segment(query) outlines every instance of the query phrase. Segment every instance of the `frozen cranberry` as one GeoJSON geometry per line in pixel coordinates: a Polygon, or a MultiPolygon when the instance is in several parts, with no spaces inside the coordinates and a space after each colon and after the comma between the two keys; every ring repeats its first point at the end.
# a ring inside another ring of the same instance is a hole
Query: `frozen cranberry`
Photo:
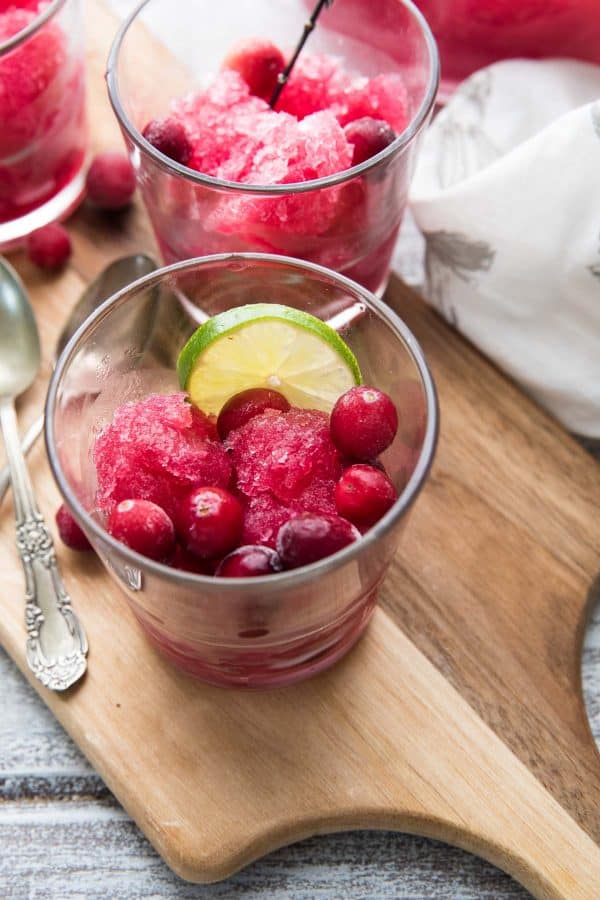
{"type": "Polygon", "coordinates": [[[358,386],[352,388],[340,397],[332,410],[330,423],[332,439],[339,451],[350,459],[368,461],[375,458],[391,445],[398,428],[398,416],[394,403],[388,395],[372,387],[358,386]]]}
{"type": "Polygon", "coordinates": [[[396,139],[396,134],[389,124],[382,120],[369,117],[364,117],[351,122],[345,126],[344,131],[347,140],[353,148],[352,166],[357,165],[376,155],[392,143],[396,139]]]}
{"type": "Polygon", "coordinates": [[[335,553],[359,538],[360,534],[352,524],[339,516],[303,513],[287,521],[279,530],[276,543],[277,551],[285,569],[292,569],[309,564],[335,553]]]}
{"type": "Polygon", "coordinates": [[[221,556],[231,551],[238,544],[242,532],[244,513],[243,507],[239,500],[226,490],[218,487],[199,487],[191,492],[180,504],[176,522],[179,535],[186,549],[191,553],[203,559],[209,559],[221,556]]]}
{"type": "Polygon", "coordinates": [[[45,269],[55,269],[64,265],[71,255],[72,249],[71,241],[68,233],[64,227],[56,222],[45,226],[33,232],[27,240],[26,248],[30,260],[38,266],[45,269]]]}
{"type": "Polygon", "coordinates": [[[369,527],[379,520],[395,502],[397,495],[395,487],[385,473],[369,465],[358,464],[349,467],[345,471],[336,485],[335,496],[336,505],[339,515],[347,519],[358,527],[369,527]]]}
{"type": "Polygon", "coordinates": [[[217,421],[217,430],[222,440],[226,439],[229,433],[239,428],[252,418],[262,413],[267,409],[273,409],[287,412],[290,408],[290,404],[284,396],[275,390],[260,388],[254,388],[240,392],[229,399],[222,408],[217,421]]]}
{"type": "Polygon", "coordinates": [[[109,519],[108,529],[112,536],[136,552],[156,561],[165,561],[173,551],[175,540],[174,526],[171,519],[161,507],[150,501],[138,499],[129,499],[120,502],[113,510],[109,519]]]}
{"type": "Polygon", "coordinates": [[[265,546],[255,545],[246,545],[235,550],[222,560],[215,573],[218,576],[231,578],[254,577],[271,574],[282,570],[281,560],[275,550],[265,546]]]}
{"type": "Polygon", "coordinates": [[[268,101],[275,90],[278,76],[285,69],[285,60],[279,48],[271,42],[266,40],[253,38],[240,41],[232,50],[223,63],[222,68],[235,70],[240,74],[248,86],[251,94],[268,101]]]}
{"type": "Polygon", "coordinates": [[[182,123],[172,117],[166,117],[150,121],[143,130],[143,137],[160,152],[174,161],[184,165],[188,162],[192,154],[192,147],[182,123]]]}
{"type": "Polygon", "coordinates": [[[120,210],[129,204],[135,191],[136,183],[134,170],[127,156],[121,152],[109,151],[97,155],[93,160],[87,173],[86,182],[87,195],[92,202],[101,209],[112,210],[120,210]]]}
{"type": "Polygon", "coordinates": [[[64,544],[71,549],[76,551],[83,552],[93,550],[86,536],[66,506],[62,503],[57,512],[55,518],[59,534],[64,544]]]}

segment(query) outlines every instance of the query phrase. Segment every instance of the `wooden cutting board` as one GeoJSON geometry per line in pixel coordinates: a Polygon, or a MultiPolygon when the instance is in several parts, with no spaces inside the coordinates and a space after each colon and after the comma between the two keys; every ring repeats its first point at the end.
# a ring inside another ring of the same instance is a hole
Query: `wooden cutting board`
{"type": "MultiPolygon", "coordinates": [[[[600,888],[600,760],[588,727],[580,690],[580,653],[587,612],[600,566],[600,470],[595,462],[563,431],[396,279],[386,297],[417,335],[432,366],[441,393],[442,429],[438,458],[382,592],[382,608],[358,647],[331,671],[290,689],[254,694],[224,691],[197,683],[171,669],[145,642],[119,593],[97,561],[58,550],[67,583],[90,639],[89,673],[68,696],[53,695],[29,679],[169,865],[184,878],[196,881],[218,880],[278,846],[312,834],[352,828],[390,828],[429,835],[478,853],[510,873],[538,897],[599,900],[600,888]]],[[[116,220],[84,208],[70,222],[75,251],[71,266],[56,278],[39,273],[18,254],[12,258],[30,290],[39,320],[46,359],[45,370],[19,407],[23,427],[37,415],[43,400],[55,336],[85,283],[116,255],[155,247],[140,203],[116,220]]],[[[15,554],[11,502],[0,508],[0,640],[24,672],[23,576],[15,554]]],[[[95,148],[117,146],[120,139],[105,97],[102,72],[115,21],[98,2],[89,2],[90,117],[95,148]]],[[[41,443],[30,457],[31,469],[43,511],[51,517],[59,501],[41,443]]]]}

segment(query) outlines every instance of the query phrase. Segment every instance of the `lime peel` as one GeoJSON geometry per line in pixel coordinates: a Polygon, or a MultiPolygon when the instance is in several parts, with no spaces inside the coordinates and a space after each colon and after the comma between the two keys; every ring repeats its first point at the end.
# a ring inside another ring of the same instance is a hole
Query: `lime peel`
{"type": "Polygon", "coordinates": [[[248,388],[267,387],[279,390],[293,405],[330,411],[338,397],[352,386],[363,383],[356,357],[337,332],[325,322],[304,311],[273,303],[257,303],[234,308],[214,316],[197,329],[181,351],[176,366],[181,386],[188,392],[193,403],[209,414],[217,414],[231,395],[248,388]]]}

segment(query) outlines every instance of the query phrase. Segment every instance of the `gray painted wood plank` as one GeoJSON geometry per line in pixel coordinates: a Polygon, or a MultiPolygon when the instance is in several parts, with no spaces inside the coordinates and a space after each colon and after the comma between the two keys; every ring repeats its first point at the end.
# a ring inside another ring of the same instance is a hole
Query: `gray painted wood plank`
{"type": "Polygon", "coordinates": [[[173,898],[205,900],[242,897],[305,900],[344,897],[393,898],[464,898],[470,900],[485,898],[526,898],[526,892],[499,871],[464,853],[427,840],[389,833],[360,832],[308,840],[270,855],[222,884],[210,886],[193,886],[180,881],[162,863],[143,836],[119,809],[103,803],[72,802],[51,804],[5,804],[0,815],[0,882],[3,896],[17,900],[42,897],[69,900],[77,898],[173,898]]]}

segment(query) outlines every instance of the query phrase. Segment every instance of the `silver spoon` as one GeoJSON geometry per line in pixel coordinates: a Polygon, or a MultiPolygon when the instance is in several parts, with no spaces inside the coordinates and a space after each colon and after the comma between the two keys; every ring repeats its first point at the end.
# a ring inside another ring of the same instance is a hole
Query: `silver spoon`
{"type": "MultiPolygon", "coordinates": [[[[55,349],[54,362],[58,357],[71,337],[88,316],[104,301],[124,287],[155,270],[157,266],[156,262],[145,254],[134,254],[116,260],[103,269],[97,277],[89,284],[72,310],[57,340],[55,349]]],[[[21,446],[24,454],[28,454],[42,433],[44,425],[44,417],[42,413],[31,425],[22,439],[21,446]]],[[[10,472],[7,465],[0,472],[0,505],[3,500],[10,483],[10,472]]]]}
{"type": "Polygon", "coordinates": [[[86,671],[87,637],[72,608],[58,569],[52,538],[38,509],[20,444],[14,400],[31,385],[38,371],[41,359],[38,332],[33,312],[20,279],[6,261],[0,259],[0,426],[4,439],[13,488],[16,524],[17,547],[25,572],[26,600],[25,618],[27,633],[26,656],[31,671],[47,688],[63,691],[75,683],[86,671]]]}

